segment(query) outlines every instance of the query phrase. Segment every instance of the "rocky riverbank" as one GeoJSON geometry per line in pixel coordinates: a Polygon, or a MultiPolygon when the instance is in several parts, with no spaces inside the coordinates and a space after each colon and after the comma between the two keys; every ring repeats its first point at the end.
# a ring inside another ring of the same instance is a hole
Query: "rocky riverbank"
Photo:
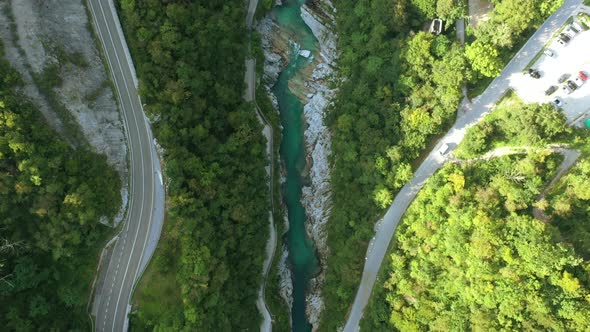
{"type": "MultiPolygon", "coordinates": [[[[290,90],[300,98],[304,104],[304,116],[307,124],[305,133],[307,169],[303,175],[306,179],[306,185],[303,189],[301,200],[307,214],[306,231],[309,238],[314,242],[320,263],[319,273],[310,280],[309,290],[306,299],[306,314],[314,330],[318,328],[319,317],[324,305],[321,295],[322,287],[325,279],[326,259],[329,250],[326,243],[327,237],[325,226],[328,220],[331,206],[331,192],[328,160],[331,152],[331,135],[323,120],[334,91],[327,87],[334,70],[333,65],[337,55],[336,44],[337,37],[333,31],[334,10],[330,0],[317,0],[302,6],[301,16],[319,42],[320,54],[311,60],[307,70],[303,70],[289,85],[290,90]]],[[[266,17],[257,25],[257,30],[261,35],[265,58],[263,82],[274,105],[278,112],[278,104],[271,90],[288,61],[290,51],[297,47],[285,31],[276,24],[271,17],[266,17]]],[[[279,267],[281,294],[291,310],[292,306],[292,282],[288,259],[287,246],[283,245],[279,267]]]]}
{"type": "Polygon", "coordinates": [[[335,91],[328,88],[329,82],[334,70],[334,61],[337,55],[336,46],[337,37],[334,32],[334,8],[329,0],[316,0],[302,6],[301,15],[304,21],[308,25],[319,42],[321,60],[315,67],[307,85],[311,92],[306,96],[310,99],[304,107],[304,113],[308,126],[305,133],[307,156],[307,162],[309,166],[309,185],[303,188],[302,202],[306,210],[308,218],[306,225],[307,234],[314,241],[319,258],[321,270],[317,276],[310,280],[309,291],[306,297],[306,313],[314,331],[318,327],[320,315],[324,307],[321,291],[325,281],[325,274],[327,270],[327,258],[329,250],[327,242],[326,224],[329,218],[331,206],[331,193],[329,159],[331,152],[331,133],[324,123],[325,114],[335,91]]]}
{"type": "MultiPolygon", "coordinates": [[[[288,61],[289,49],[289,39],[287,35],[270,16],[267,16],[256,25],[256,29],[260,36],[265,59],[263,67],[264,71],[262,79],[265,90],[273,105],[276,111],[279,112],[278,102],[276,97],[271,90],[277,81],[281,71],[285,69],[288,61]]],[[[288,247],[284,242],[280,249],[280,258],[278,264],[278,270],[280,283],[279,288],[280,294],[286,303],[290,313],[293,301],[292,296],[293,288],[291,271],[289,267],[288,258],[288,247]]],[[[280,170],[280,183],[282,186],[285,181],[285,170],[281,163],[280,170]]],[[[289,228],[289,222],[286,214],[283,216],[285,233],[289,228]]],[[[282,131],[282,127],[277,129],[282,131]]],[[[279,234],[280,237],[285,234],[279,234]]],[[[280,2],[275,5],[280,5],[280,2]]]]}

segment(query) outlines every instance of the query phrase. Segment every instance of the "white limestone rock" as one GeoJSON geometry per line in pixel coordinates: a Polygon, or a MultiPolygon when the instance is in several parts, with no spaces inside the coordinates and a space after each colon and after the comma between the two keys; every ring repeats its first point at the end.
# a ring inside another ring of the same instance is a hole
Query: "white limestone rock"
{"type": "Polygon", "coordinates": [[[334,19],[335,10],[330,0],[314,0],[305,4],[301,8],[301,16],[304,21],[310,28],[315,37],[317,38],[320,44],[321,54],[322,58],[329,64],[332,64],[337,57],[337,36],[334,31],[335,17],[334,19]]]}
{"type": "Polygon", "coordinates": [[[300,50],[299,53],[299,55],[305,58],[309,58],[311,54],[311,51],[307,50],[300,50]]]}
{"type": "Polygon", "coordinates": [[[280,73],[286,65],[285,59],[277,51],[273,42],[273,38],[277,38],[279,29],[278,25],[274,22],[270,16],[267,16],[257,24],[256,29],[259,33],[261,37],[261,45],[263,49],[265,59],[263,69],[264,67],[263,81],[269,88],[273,86],[278,79],[280,73]]]}

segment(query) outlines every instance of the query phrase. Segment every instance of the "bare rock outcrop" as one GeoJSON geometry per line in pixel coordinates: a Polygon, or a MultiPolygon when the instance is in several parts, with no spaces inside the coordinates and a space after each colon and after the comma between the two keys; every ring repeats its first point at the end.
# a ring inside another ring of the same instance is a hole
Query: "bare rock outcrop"
{"type": "Polygon", "coordinates": [[[0,3],[2,11],[0,18],[0,37],[4,43],[7,58],[20,73],[25,83],[23,90],[39,108],[49,124],[74,147],[80,142],[74,142],[69,138],[62,118],[63,114],[56,111],[53,103],[49,102],[47,94],[52,93],[79,125],[82,133],[92,149],[107,156],[107,160],[118,172],[122,181],[122,208],[114,223],[121,221],[127,202],[128,185],[127,180],[127,150],[123,126],[113,92],[109,83],[107,74],[90,29],[91,25],[83,2],[79,0],[7,0],[0,3]],[[40,88],[38,84],[40,79],[45,80],[45,74],[48,68],[58,68],[57,72],[52,73],[60,83],[55,86],[40,88]]]}
{"type": "Polygon", "coordinates": [[[301,7],[301,16],[319,42],[321,58],[314,68],[307,85],[310,90],[307,96],[309,100],[304,107],[304,114],[307,124],[305,136],[309,167],[309,185],[303,188],[302,201],[308,217],[306,224],[306,230],[309,237],[313,240],[319,257],[320,267],[320,273],[310,280],[309,290],[306,296],[306,313],[314,331],[318,328],[320,316],[324,306],[321,294],[327,268],[327,259],[328,253],[326,225],[330,216],[331,200],[330,170],[329,159],[331,152],[331,134],[324,122],[325,115],[335,92],[328,87],[334,70],[334,62],[337,57],[337,36],[334,29],[335,19],[335,10],[330,0],[316,0],[307,3],[301,7]]]}

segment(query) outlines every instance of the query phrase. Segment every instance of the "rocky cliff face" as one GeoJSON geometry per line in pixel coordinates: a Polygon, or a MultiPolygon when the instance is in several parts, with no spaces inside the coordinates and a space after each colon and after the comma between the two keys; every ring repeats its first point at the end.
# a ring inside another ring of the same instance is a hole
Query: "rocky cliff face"
{"type": "Polygon", "coordinates": [[[314,35],[319,42],[321,51],[320,55],[326,63],[332,65],[337,56],[337,38],[335,32],[335,20],[334,16],[336,11],[330,0],[315,0],[307,3],[301,7],[301,16],[306,24],[310,27],[314,35]]]}
{"type": "MultiPolygon", "coordinates": [[[[43,1],[33,0],[0,1],[0,39],[4,45],[5,57],[20,74],[23,79],[23,91],[39,109],[51,127],[74,147],[78,144],[69,137],[64,121],[67,117],[59,113],[46,96],[51,92],[79,125],[82,133],[94,151],[105,154],[109,163],[119,172],[122,184],[121,195],[123,200],[121,209],[113,221],[115,226],[123,219],[128,200],[128,188],[127,149],[123,125],[113,92],[108,83],[108,69],[104,67],[96,44],[93,39],[89,24],[92,19],[88,17],[83,2],[78,0],[43,1]],[[42,77],[46,70],[53,67],[59,68],[56,75],[63,83],[48,88],[39,85],[37,77],[42,77]]],[[[107,223],[106,218],[100,218],[101,222],[107,223]]]]}
{"type": "Polygon", "coordinates": [[[327,238],[325,227],[328,220],[331,206],[331,187],[329,181],[330,177],[328,160],[331,153],[331,136],[329,130],[324,124],[323,119],[327,108],[333,95],[334,91],[327,88],[327,78],[332,73],[332,69],[327,63],[320,63],[314,70],[310,86],[314,91],[308,103],[304,107],[304,115],[308,124],[305,135],[308,156],[307,161],[309,168],[309,186],[303,187],[302,199],[308,218],[306,225],[307,234],[313,241],[319,256],[321,271],[315,278],[311,279],[309,291],[306,297],[307,305],[306,309],[308,318],[315,330],[318,326],[320,314],[324,307],[321,295],[321,290],[325,280],[326,262],[329,249],[326,242],[327,238]]]}

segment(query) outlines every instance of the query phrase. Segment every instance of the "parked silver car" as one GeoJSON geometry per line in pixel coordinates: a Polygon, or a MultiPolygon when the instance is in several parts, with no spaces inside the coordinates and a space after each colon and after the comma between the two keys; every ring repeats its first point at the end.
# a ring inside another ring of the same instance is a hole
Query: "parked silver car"
{"type": "Polygon", "coordinates": [[[568,37],[572,38],[578,33],[575,31],[570,27],[569,27],[562,32],[562,33],[568,36],[568,37]]]}
{"type": "Polygon", "coordinates": [[[549,49],[545,49],[544,52],[544,54],[550,57],[553,57],[555,54],[553,50],[549,49]]]}

